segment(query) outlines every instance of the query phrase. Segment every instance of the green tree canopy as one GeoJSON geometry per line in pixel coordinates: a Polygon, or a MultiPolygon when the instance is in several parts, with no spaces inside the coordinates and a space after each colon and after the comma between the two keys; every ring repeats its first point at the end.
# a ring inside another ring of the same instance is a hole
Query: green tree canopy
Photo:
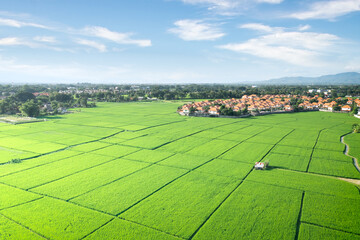
{"type": "Polygon", "coordinates": [[[36,104],[34,100],[30,100],[26,102],[20,107],[20,109],[21,113],[27,116],[31,117],[35,117],[39,116],[40,112],[40,109],[37,103],[36,104]]]}

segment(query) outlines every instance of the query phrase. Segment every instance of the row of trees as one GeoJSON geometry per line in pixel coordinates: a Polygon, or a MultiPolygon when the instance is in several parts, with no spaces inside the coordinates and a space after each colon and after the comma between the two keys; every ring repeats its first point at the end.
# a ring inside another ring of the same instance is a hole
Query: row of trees
{"type": "Polygon", "coordinates": [[[31,117],[37,117],[41,115],[56,114],[60,113],[64,109],[72,107],[92,107],[96,106],[94,103],[88,104],[88,97],[80,96],[77,98],[70,94],[51,93],[49,96],[45,95],[40,95],[36,97],[32,92],[21,91],[0,101],[0,114],[20,114],[31,117]]]}

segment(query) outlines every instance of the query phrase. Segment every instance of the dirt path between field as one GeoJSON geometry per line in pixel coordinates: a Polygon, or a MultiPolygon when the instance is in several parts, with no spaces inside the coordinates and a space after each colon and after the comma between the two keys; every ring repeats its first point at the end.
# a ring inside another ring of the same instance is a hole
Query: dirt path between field
{"type": "Polygon", "coordinates": [[[356,158],[352,156],[348,154],[350,153],[348,153],[350,148],[344,141],[344,137],[350,134],[352,134],[352,132],[347,134],[346,134],[342,136],[341,137],[341,144],[342,142],[345,146],[345,149],[344,154],[347,156],[351,157],[353,159],[353,163],[357,170],[360,172],[360,169],[357,158],[356,158]]]}
{"type": "Polygon", "coordinates": [[[352,183],[356,185],[360,186],[360,180],[355,179],[343,178],[338,178],[338,179],[348,182],[352,183]]]}
{"type": "MultiPolygon", "coordinates": [[[[360,169],[359,164],[357,158],[353,157],[354,156],[349,155],[349,149],[350,149],[349,145],[344,142],[344,137],[350,134],[352,134],[352,132],[341,136],[341,144],[342,142],[345,146],[344,154],[347,156],[351,157],[353,161],[353,163],[356,169],[360,172],[360,169]]],[[[338,179],[352,183],[357,185],[360,186],[360,180],[347,178],[338,178],[338,179]]]]}

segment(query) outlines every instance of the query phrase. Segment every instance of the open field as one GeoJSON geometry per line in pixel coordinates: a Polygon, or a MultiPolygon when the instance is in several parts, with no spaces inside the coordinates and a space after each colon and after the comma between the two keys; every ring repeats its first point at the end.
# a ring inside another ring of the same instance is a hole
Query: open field
{"type": "MultiPolygon", "coordinates": [[[[360,174],[353,165],[352,159],[344,154],[345,145],[340,142],[340,137],[351,132],[352,125],[360,120],[341,113],[309,112],[272,115],[238,119],[222,118],[201,118],[181,117],[175,112],[179,103],[163,102],[148,103],[99,103],[97,108],[84,109],[79,113],[48,117],[48,121],[15,125],[0,123],[0,239],[214,239],[360,239],[360,187],[337,178],[360,179],[360,174]],[[264,171],[253,171],[253,164],[258,161],[270,161],[270,168],[264,171]]],[[[344,140],[350,146],[349,154],[360,159],[360,134],[348,134],[344,140]]]]}

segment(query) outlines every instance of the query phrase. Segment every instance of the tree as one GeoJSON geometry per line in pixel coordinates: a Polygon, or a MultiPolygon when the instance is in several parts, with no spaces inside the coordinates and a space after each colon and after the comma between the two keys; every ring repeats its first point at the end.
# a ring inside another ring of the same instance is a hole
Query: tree
{"type": "Polygon", "coordinates": [[[15,97],[16,99],[21,102],[25,102],[32,99],[35,99],[35,97],[32,93],[23,91],[20,92],[15,95],[15,97]]]}
{"type": "Polygon", "coordinates": [[[20,109],[21,113],[27,116],[31,117],[35,117],[39,116],[40,112],[40,109],[37,103],[36,104],[34,100],[30,100],[26,102],[20,107],[20,109]]]}
{"type": "Polygon", "coordinates": [[[87,98],[86,97],[82,97],[79,102],[79,105],[80,103],[81,107],[85,107],[86,108],[88,104],[87,103],[87,98]]]}
{"type": "Polygon", "coordinates": [[[360,131],[360,125],[358,124],[353,124],[352,126],[354,134],[355,133],[359,133],[360,131]]]}
{"type": "Polygon", "coordinates": [[[339,104],[336,104],[333,108],[334,111],[341,111],[341,106],[340,108],[339,104]]]}

